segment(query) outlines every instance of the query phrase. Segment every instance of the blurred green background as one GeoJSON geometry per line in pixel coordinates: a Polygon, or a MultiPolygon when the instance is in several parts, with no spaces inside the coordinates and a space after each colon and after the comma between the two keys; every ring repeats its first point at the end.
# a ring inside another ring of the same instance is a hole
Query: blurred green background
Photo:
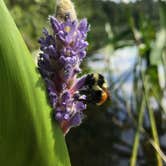
{"type": "MultiPolygon", "coordinates": [[[[86,111],[87,117],[84,122],[80,127],[73,129],[67,134],[66,138],[72,166],[115,166],[140,165],[152,166],[155,165],[164,165],[166,158],[165,156],[166,152],[166,1],[145,0],[74,0],[75,5],[79,18],[86,17],[91,25],[91,30],[88,35],[88,40],[89,44],[87,56],[83,65],[83,73],[92,72],[98,72],[103,74],[106,78],[108,82],[111,99],[103,105],[99,107],[90,105],[86,111]]],[[[55,0],[5,0],[8,7],[31,52],[35,55],[39,48],[38,40],[41,35],[42,27],[48,27],[48,15],[53,15],[55,12],[55,0]]]]}

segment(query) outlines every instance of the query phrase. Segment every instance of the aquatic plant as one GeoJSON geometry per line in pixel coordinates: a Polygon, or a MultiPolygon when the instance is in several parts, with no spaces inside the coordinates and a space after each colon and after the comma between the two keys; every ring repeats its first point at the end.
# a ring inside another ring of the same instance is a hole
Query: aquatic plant
{"type": "Polygon", "coordinates": [[[45,37],[40,38],[39,42],[41,46],[40,48],[42,52],[38,60],[38,67],[41,74],[44,79],[46,84],[47,90],[51,105],[54,110],[55,119],[59,122],[61,127],[65,133],[73,126],[79,126],[83,118],[83,111],[86,107],[86,104],[79,99],[86,99],[86,95],[79,95],[78,90],[83,86],[85,81],[85,77],[78,79],[77,75],[81,70],[79,67],[83,59],[86,55],[86,48],[88,45],[87,41],[85,41],[89,28],[86,19],[84,19],[79,22],[76,20],[72,21],[69,15],[63,23],[59,21],[53,16],[49,18],[53,32],[51,35],[45,28],[43,34],[44,32],[45,37]]]}

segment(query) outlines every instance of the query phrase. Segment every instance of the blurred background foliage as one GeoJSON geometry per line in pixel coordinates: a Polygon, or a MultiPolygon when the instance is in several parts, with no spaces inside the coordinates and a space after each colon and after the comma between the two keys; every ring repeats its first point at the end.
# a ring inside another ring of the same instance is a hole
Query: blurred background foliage
{"type": "MultiPolygon", "coordinates": [[[[163,165],[166,161],[166,63],[166,1],[148,0],[74,0],[79,19],[86,16],[91,26],[91,30],[88,35],[89,48],[87,57],[83,66],[83,72],[100,72],[106,76],[110,88],[111,98],[105,104],[100,107],[89,105],[87,112],[87,117],[81,126],[72,130],[66,137],[72,166],[89,166],[130,165],[163,165]]],[[[55,12],[55,0],[5,0],[8,7],[30,50],[34,52],[39,49],[38,40],[41,35],[42,28],[48,26],[48,15],[53,15],[55,12]]]]}

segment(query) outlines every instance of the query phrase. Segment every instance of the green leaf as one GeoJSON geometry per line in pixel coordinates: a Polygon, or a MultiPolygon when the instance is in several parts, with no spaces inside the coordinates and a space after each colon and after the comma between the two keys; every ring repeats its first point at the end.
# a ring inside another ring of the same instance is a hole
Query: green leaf
{"type": "MultiPolygon", "coordinates": [[[[157,128],[156,121],[154,113],[154,110],[153,110],[151,105],[149,103],[149,98],[150,90],[149,92],[150,88],[149,89],[148,84],[149,78],[145,75],[143,74],[145,73],[142,73],[142,77],[144,90],[144,94],[147,107],[147,108],[149,115],[150,124],[151,128],[151,132],[153,137],[154,142],[157,147],[160,147],[159,138],[158,132],[157,128]]],[[[159,151],[155,151],[156,161],[158,163],[155,163],[159,166],[163,166],[162,157],[161,159],[160,153],[157,152],[159,151]]],[[[151,79],[154,80],[156,79],[151,79]]]]}
{"type": "Polygon", "coordinates": [[[46,95],[39,82],[41,82],[40,77],[36,70],[32,57],[27,48],[15,24],[2,0],[0,0],[0,20],[1,24],[0,29],[0,165],[5,166],[69,166],[70,163],[64,137],[60,129],[51,118],[51,109],[47,102],[46,95]]]}
{"type": "Polygon", "coordinates": [[[152,51],[150,58],[152,66],[153,65],[157,65],[161,63],[162,59],[162,55],[164,51],[165,48],[166,50],[166,2],[162,1],[164,2],[159,2],[160,10],[160,22],[161,28],[159,32],[157,33],[156,40],[153,46],[152,51]]]}
{"type": "Polygon", "coordinates": [[[131,158],[130,161],[130,166],[135,166],[137,162],[137,158],[139,146],[140,140],[140,131],[143,125],[143,121],[145,108],[145,98],[144,96],[141,102],[141,107],[140,107],[138,120],[137,129],[135,134],[134,141],[133,145],[131,158]]]}

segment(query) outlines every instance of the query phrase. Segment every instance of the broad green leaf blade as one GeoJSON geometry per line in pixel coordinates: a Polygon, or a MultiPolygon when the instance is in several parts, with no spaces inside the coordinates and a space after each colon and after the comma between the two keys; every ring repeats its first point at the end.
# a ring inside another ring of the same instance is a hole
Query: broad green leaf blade
{"type": "Polygon", "coordinates": [[[51,109],[47,103],[46,96],[39,82],[41,82],[40,77],[36,70],[34,63],[30,54],[15,24],[2,0],[0,0],[0,24],[1,22],[0,31],[0,165],[5,166],[69,166],[70,163],[64,137],[59,128],[51,118],[51,109]]]}

